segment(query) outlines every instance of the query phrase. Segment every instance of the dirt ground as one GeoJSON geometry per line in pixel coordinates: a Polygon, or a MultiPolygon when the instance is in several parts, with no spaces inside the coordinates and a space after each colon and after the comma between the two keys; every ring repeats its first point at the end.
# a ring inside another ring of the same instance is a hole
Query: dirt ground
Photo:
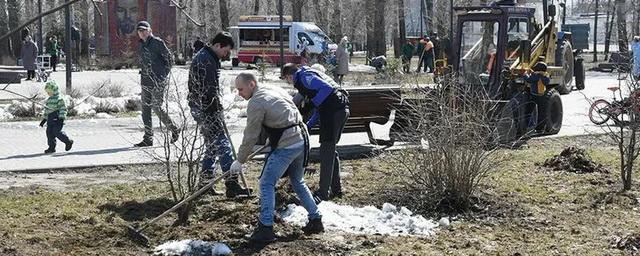
{"type": "MultiPolygon", "coordinates": [[[[582,137],[537,139],[516,150],[502,150],[498,152],[512,160],[500,166],[481,183],[476,195],[481,199],[473,211],[452,216],[452,227],[429,237],[399,237],[376,235],[360,235],[332,232],[309,236],[304,235],[300,228],[277,222],[275,228],[279,238],[277,242],[259,247],[246,243],[244,236],[255,227],[258,208],[258,199],[229,200],[221,196],[206,195],[199,200],[187,226],[170,227],[176,215],[170,215],[145,231],[155,245],[174,239],[198,239],[223,242],[229,245],[236,255],[624,255],[637,254],[636,248],[640,248],[640,186],[634,185],[631,192],[619,193],[621,185],[616,167],[616,148],[591,135],[582,137]],[[610,171],[581,173],[546,168],[542,164],[569,146],[583,148],[593,162],[600,164],[610,171]]],[[[63,170],[42,174],[0,174],[0,239],[0,255],[148,255],[152,249],[135,244],[127,235],[125,227],[149,220],[173,205],[157,165],[137,165],[71,170],[63,170]]],[[[343,161],[343,184],[346,194],[336,202],[358,206],[373,205],[380,207],[384,201],[407,207],[413,211],[435,219],[446,213],[420,211],[402,199],[403,187],[391,173],[401,174],[401,170],[391,171],[388,159],[394,155],[390,153],[369,158],[343,161]]],[[[248,179],[255,189],[260,163],[251,163],[248,179]]],[[[307,179],[313,188],[317,183],[317,176],[311,176],[307,179]]]]}

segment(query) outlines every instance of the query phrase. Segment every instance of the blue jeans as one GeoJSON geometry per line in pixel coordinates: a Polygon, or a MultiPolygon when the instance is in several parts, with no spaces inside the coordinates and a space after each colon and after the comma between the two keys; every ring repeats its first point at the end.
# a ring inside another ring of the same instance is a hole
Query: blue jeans
{"type": "Polygon", "coordinates": [[[262,174],[260,178],[260,198],[261,206],[259,219],[262,224],[266,226],[273,226],[273,216],[275,208],[275,187],[277,182],[287,170],[292,188],[299,198],[303,207],[307,210],[309,219],[314,219],[322,217],[313,199],[311,193],[304,180],[304,169],[303,165],[304,157],[304,145],[299,146],[291,148],[280,148],[275,150],[270,153],[264,166],[262,174]]]}
{"type": "Polygon", "coordinates": [[[226,134],[218,129],[216,129],[217,126],[205,121],[201,126],[203,136],[206,149],[202,162],[202,172],[213,172],[216,161],[216,157],[219,158],[222,171],[225,172],[229,170],[234,160],[231,144],[226,134]]]}

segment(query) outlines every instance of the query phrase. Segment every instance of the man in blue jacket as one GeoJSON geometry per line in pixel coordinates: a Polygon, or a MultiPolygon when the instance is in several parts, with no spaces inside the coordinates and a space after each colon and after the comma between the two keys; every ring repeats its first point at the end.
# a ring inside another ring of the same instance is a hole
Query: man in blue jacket
{"type": "Polygon", "coordinates": [[[308,129],[313,128],[319,121],[320,125],[320,174],[319,189],[314,194],[314,199],[317,201],[327,200],[332,198],[341,196],[343,192],[340,183],[340,166],[338,153],[336,147],[349,115],[349,101],[346,92],[338,89],[339,87],[333,80],[324,74],[305,67],[298,68],[295,64],[289,63],[284,65],[281,71],[281,79],[285,80],[296,88],[300,94],[310,101],[314,108],[313,113],[307,122],[308,129]]]}
{"type": "MultiPolygon", "coordinates": [[[[188,98],[192,116],[201,128],[201,131],[204,138],[204,143],[206,148],[202,163],[201,184],[208,183],[209,180],[213,178],[216,161],[216,157],[219,158],[222,171],[228,172],[234,159],[230,142],[228,136],[225,132],[225,125],[223,111],[223,107],[221,103],[219,79],[220,60],[228,57],[230,51],[234,46],[231,34],[227,32],[220,32],[205,46],[197,53],[191,63],[188,82],[189,93],[188,98]]],[[[233,175],[226,179],[225,183],[226,189],[226,197],[232,198],[241,195],[249,194],[248,189],[242,188],[238,183],[237,176],[233,175]]]]}

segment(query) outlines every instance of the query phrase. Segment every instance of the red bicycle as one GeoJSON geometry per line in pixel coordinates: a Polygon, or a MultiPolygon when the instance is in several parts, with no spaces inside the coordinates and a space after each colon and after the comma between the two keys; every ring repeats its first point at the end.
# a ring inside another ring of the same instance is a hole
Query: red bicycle
{"type": "Polygon", "coordinates": [[[612,91],[613,97],[612,103],[604,99],[598,99],[591,104],[588,115],[590,119],[594,124],[599,125],[603,124],[612,119],[617,124],[622,124],[628,122],[623,120],[623,115],[628,115],[630,119],[634,117],[628,114],[633,114],[640,113],[640,92],[637,90],[632,92],[628,98],[622,98],[622,94],[620,93],[622,100],[616,100],[616,91],[621,89],[617,86],[613,87],[607,87],[608,90],[612,91]]]}

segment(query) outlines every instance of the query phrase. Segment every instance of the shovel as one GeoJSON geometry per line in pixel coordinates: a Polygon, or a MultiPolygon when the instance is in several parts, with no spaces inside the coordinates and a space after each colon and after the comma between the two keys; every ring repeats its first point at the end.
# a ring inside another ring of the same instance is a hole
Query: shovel
{"type": "MultiPolygon", "coordinates": [[[[229,172],[224,172],[221,176],[213,180],[203,187],[178,203],[158,216],[142,225],[137,229],[129,225],[126,226],[128,234],[134,241],[138,243],[148,247],[150,244],[150,238],[141,232],[152,224],[156,222],[170,213],[175,211],[187,203],[198,197],[214,186],[217,182],[229,176],[231,172],[227,171],[229,172]]],[[[264,145],[254,152],[248,156],[248,160],[252,158],[266,148],[269,145],[264,145]]]]}

